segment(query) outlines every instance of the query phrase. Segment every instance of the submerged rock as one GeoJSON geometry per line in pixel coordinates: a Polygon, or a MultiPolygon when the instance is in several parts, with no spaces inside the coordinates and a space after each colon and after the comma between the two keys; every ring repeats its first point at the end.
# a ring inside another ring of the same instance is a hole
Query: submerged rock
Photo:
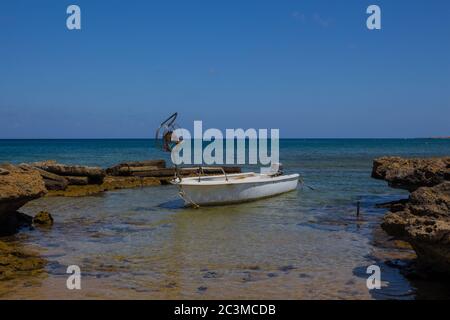
{"type": "Polygon", "coordinates": [[[34,225],[48,226],[52,226],[54,221],[52,216],[51,215],[51,214],[46,211],[40,211],[32,220],[34,225]]]}
{"type": "Polygon", "coordinates": [[[374,160],[373,177],[385,179],[392,186],[412,191],[408,199],[400,202],[393,202],[388,213],[383,218],[382,227],[387,233],[395,237],[406,241],[411,244],[418,257],[418,265],[425,271],[450,274],[450,157],[427,159],[404,159],[396,158],[383,158],[374,160]]]}
{"type": "Polygon", "coordinates": [[[25,275],[31,275],[33,276],[43,271],[47,261],[45,260],[34,253],[23,249],[20,246],[1,241],[0,242],[0,281],[13,279],[25,275]]]}

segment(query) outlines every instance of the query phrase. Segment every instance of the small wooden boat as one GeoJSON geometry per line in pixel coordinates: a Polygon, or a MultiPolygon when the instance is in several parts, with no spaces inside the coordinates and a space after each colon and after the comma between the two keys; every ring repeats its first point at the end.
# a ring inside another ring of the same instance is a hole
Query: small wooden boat
{"type": "Polygon", "coordinates": [[[278,172],[258,173],[253,172],[233,174],[226,174],[224,171],[222,175],[192,177],[182,178],[173,181],[172,183],[178,186],[180,190],[180,195],[187,205],[197,206],[212,205],[218,205],[245,202],[273,196],[288,192],[296,189],[299,181],[299,174],[284,175],[278,172]]]}

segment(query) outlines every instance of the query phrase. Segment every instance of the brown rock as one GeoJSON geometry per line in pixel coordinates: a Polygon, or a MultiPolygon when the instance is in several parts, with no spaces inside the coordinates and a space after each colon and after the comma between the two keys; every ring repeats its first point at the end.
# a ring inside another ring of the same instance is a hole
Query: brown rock
{"type": "Polygon", "coordinates": [[[67,179],[69,185],[88,185],[89,183],[89,178],[87,177],[68,176],[67,176],[63,177],[66,179],[67,179]]]}
{"type": "Polygon", "coordinates": [[[383,218],[382,227],[387,233],[397,238],[405,240],[411,244],[417,255],[419,265],[425,270],[440,273],[450,274],[450,184],[448,172],[450,157],[430,159],[416,159],[384,158],[374,161],[374,175],[378,177],[385,177],[389,184],[413,190],[407,201],[393,203],[390,211],[383,218]]]}
{"type": "Polygon", "coordinates": [[[43,170],[37,167],[34,167],[30,165],[26,164],[21,164],[20,167],[23,168],[27,168],[33,170],[37,170],[43,179],[47,190],[63,190],[67,187],[68,183],[68,180],[64,177],[43,170]]]}
{"type": "Polygon", "coordinates": [[[8,280],[25,275],[35,276],[37,273],[41,273],[46,265],[46,261],[33,252],[21,248],[20,245],[11,244],[6,242],[0,241],[0,280],[8,280]]]}
{"type": "Polygon", "coordinates": [[[165,168],[166,166],[165,160],[158,159],[156,160],[137,161],[131,162],[125,162],[106,169],[107,175],[120,176],[125,176],[129,175],[134,171],[145,171],[151,169],[165,168]],[[143,167],[149,167],[145,170],[142,170],[143,167]],[[133,168],[138,168],[140,166],[141,170],[137,169],[137,170],[133,168]]]}
{"type": "Polygon", "coordinates": [[[3,170],[9,173],[0,176],[0,215],[6,213],[11,213],[16,211],[26,203],[42,196],[47,192],[44,182],[40,174],[36,170],[24,168],[8,164],[0,165],[3,170]]]}
{"type": "Polygon", "coordinates": [[[160,185],[161,183],[159,179],[152,177],[130,177],[110,176],[106,176],[102,184],[94,185],[69,185],[66,190],[54,191],[49,192],[48,196],[57,196],[76,197],[87,196],[107,191],[119,189],[134,188],[139,187],[160,185]]]}
{"type": "Polygon", "coordinates": [[[382,157],[373,161],[373,165],[372,176],[373,178],[386,180],[391,187],[405,189],[409,191],[413,191],[420,187],[425,186],[430,187],[441,183],[446,180],[450,180],[450,157],[423,159],[406,159],[398,157],[382,157]]]}
{"type": "Polygon", "coordinates": [[[54,221],[52,216],[51,215],[51,214],[46,211],[40,211],[33,219],[33,224],[35,225],[48,226],[52,226],[54,221]]]}
{"type": "Polygon", "coordinates": [[[103,179],[106,175],[105,171],[101,168],[97,167],[93,167],[74,165],[68,165],[55,163],[52,161],[49,161],[41,163],[36,163],[30,164],[33,166],[45,171],[58,175],[62,176],[66,176],[89,177],[89,183],[94,183],[98,184],[102,183],[103,179]]]}
{"type": "Polygon", "coordinates": [[[395,236],[400,239],[407,239],[408,234],[406,230],[407,226],[411,223],[411,219],[415,218],[408,212],[400,211],[398,212],[388,212],[384,217],[381,225],[382,229],[386,231],[389,234],[395,236]]]}
{"type": "Polygon", "coordinates": [[[126,166],[116,169],[116,174],[114,175],[123,176],[129,176],[133,174],[133,173],[151,171],[161,169],[155,166],[149,166],[133,167],[129,167],[126,166]]]}
{"type": "Polygon", "coordinates": [[[450,218],[450,181],[446,181],[431,188],[425,187],[420,188],[410,194],[410,201],[409,208],[412,214],[419,215],[423,215],[436,218],[450,218]]]}
{"type": "Polygon", "coordinates": [[[175,169],[173,168],[163,168],[159,169],[151,170],[140,172],[134,172],[133,175],[139,177],[173,177],[175,173],[175,169]]]}
{"type": "Polygon", "coordinates": [[[138,167],[147,166],[154,166],[160,168],[164,168],[166,167],[166,163],[165,160],[161,159],[157,159],[155,160],[151,160],[137,161],[122,163],[121,162],[120,166],[138,167]]]}

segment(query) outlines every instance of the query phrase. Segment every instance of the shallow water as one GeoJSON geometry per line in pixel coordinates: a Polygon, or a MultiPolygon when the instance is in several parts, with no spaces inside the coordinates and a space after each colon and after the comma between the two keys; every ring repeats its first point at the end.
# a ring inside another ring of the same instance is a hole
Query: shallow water
{"type": "MultiPolygon", "coordinates": [[[[412,283],[403,277],[398,270],[385,264],[384,259],[398,256],[398,250],[379,248],[373,244],[384,209],[374,209],[373,204],[408,196],[405,192],[388,188],[385,183],[370,178],[372,159],[381,155],[426,156],[450,154],[450,140],[282,140],[281,145],[282,160],[287,172],[300,172],[311,189],[304,187],[288,194],[245,204],[195,209],[184,208],[173,186],[150,187],[109,192],[95,196],[79,198],[42,198],[27,204],[22,211],[33,215],[41,210],[48,210],[56,220],[52,229],[25,230],[7,240],[32,249],[48,260],[46,271],[41,277],[25,277],[0,282],[0,298],[136,298],[140,299],[169,298],[213,299],[217,298],[334,299],[406,299],[450,296],[448,290],[432,283],[412,283]],[[382,269],[383,289],[369,291],[366,286],[366,267],[377,263],[382,269]],[[66,289],[67,265],[79,265],[82,272],[82,291],[66,289]],[[355,217],[355,202],[362,202],[362,217],[355,217]]],[[[156,150],[149,148],[147,140],[77,141],[0,141],[0,161],[22,162],[49,159],[67,162],[106,166],[119,161],[161,157],[156,150]]],[[[411,252],[401,252],[402,255],[411,256],[411,252]]]]}

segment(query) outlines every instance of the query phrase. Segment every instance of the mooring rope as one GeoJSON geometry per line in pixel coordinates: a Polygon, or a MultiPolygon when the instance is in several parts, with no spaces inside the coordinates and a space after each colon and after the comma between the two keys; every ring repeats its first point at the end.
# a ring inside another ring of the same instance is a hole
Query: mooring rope
{"type": "Polygon", "coordinates": [[[316,191],[314,190],[317,190],[312,187],[304,183],[304,181],[300,176],[298,179],[301,184],[306,186],[307,187],[311,190],[316,191]]]}
{"type": "Polygon", "coordinates": [[[196,209],[200,208],[200,206],[193,201],[184,191],[181,185],[178,184],[179,190],[179,194],[182,199],[187,203],[189,203],[196,209]]]}

